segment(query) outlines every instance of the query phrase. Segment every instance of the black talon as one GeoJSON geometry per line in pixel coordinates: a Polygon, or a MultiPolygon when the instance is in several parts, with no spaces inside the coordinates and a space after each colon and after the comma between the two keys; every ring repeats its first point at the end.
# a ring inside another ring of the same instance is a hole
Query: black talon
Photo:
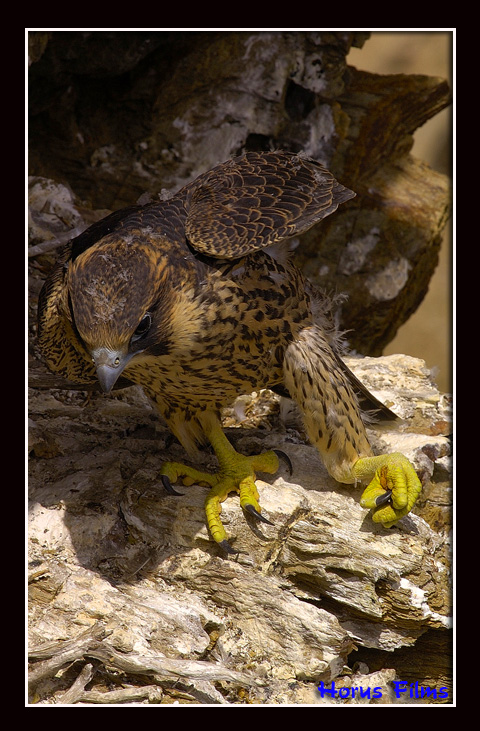
{"type": "Polygon", "coordinates": [[[256,510],[254,506],[250,504],[247,504],[244,506],[244,510],[252,515],[259,520],[265,523],[273,526],[274,524],[263,516],[263,515],[256,510]]]}
{"type": "Polygon", "coordinates": [[[289,473],[291,477],[293,473],[293,468],[292,463],[290,459],[287,454],[282,451],[274,449],[273,451],[277,456],[280,459],[284,461],[284,462],[287,466],[289,473]]]}
{"type": "Polygon", "coordinates": [[[167,493],[171,495],[179,496],[183,496],[184,494],[179,492],[174,489],[171,483],[169,478],[165,475],[161,475],[161,480],[164,487],[167,493]]]}
{"type": "Polygon", "coordinates": [[[388,503],[391,502],[391,498],[392,490],[388,489],[386,492],[380,495],[375,499],[375,503],[377,507],[379,507],[388,503]]]}
{"type": "Polygon", "coordinates": [[[227,554],[234,555],[238,555],[239,553],[240,552],[231,547],[227,540],[223,540],[223,541],[218,542],[218,544],[227,554]]]}

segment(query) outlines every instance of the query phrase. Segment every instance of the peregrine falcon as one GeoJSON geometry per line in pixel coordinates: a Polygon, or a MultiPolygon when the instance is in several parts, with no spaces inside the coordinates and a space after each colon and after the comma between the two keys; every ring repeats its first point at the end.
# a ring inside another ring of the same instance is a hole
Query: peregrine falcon
{"type": "Polygon", "coordinates": [[[228,552],[233,552],[220,518],[221,504],[232,490],[239,493],[241,507],[263,521],[255,480],[257,472],[276,473],[281,454],[275,450],[245,457],[236,451],[221,430],[220,411],[240,394],[267,387],[286,394],[299,405],[309,439],[317,448],[331,476],[343,483],[370,481],[361,498],[361,506],[373,510],[373,520],[389,527],[412,509],[422,487],[411,463],[400,453],[374,456],[365,429],[357,392],[366,391],[344,364],[333,327],[327,321],[321,300],[290,259],[279,257],[273,245],[302,234],[356,195],[319,163],[300,154],[278,152],[249,152],[217,166],[198,177],[167,200],[128,207],[96,223],[65,246],[39,297],[38,339],[49,369],[76,383],[87,384],[98,379],[104,392],[110,392],[121,374],[132,383],[141,385],[188,453],[194,455],[199,444],[210,443],[218,460],[218,472],[210,474],[176,462],[163,463],[159,471],[166,489],[174,493],[173,482],[209,485],[204,508],[211,537],[228,552]]]}

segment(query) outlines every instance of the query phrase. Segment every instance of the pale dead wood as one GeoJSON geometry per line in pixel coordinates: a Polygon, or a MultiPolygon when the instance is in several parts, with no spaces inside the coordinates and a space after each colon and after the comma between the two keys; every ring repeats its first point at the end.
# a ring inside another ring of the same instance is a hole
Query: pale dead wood
{"type": "Polygon", "coordinates": [[[208,662],[157,657],[147,657],[141,654],[133,653],[126,654],[119,652],[105,642],[88,651],[88,656],[100,660],[106,664],[124,672],[155,677],[159,681],[175,681],[183,679],[206,681],[225,681],[246,687],[253,682],[245,673],[232,671],[221,665],[208,662]]]}
{"type": "MultiPolygon", "coordinates": [[[[102,704],[119,704],[140,702],[147,699],[151,703],[160,703],[164,695],[162,690],[158,686],[152,685],[135,687],[133,686],[126,688],[107,692],[93,691],[85,691],[79,697],[77,702],[83,703],[102,704]]],[[[66,702],[63,696],[61,703],[66,702]]]]}
{"type": "Polygon", "coordinates": [[[67,640],[54,643],[47,643],[39,647],[31,649],[28,654],[31,660],[40,660],[40,662],[33,664],[29,673],[28,680],[29,684],[32,685],[47,677],[53,676],[58,670],[70,663],[82,658],[87,651],[92,649],[98,645],[109,633],[103,625],[99,623],[92,628],[88,629],[72,640],[67,640]]]}
{"type": "Polygon", "coordinates": [[[78,676],[68,691],[62,696],[61,703],[64,704],[73,704],[81,700],[84,695],[85,686],[90,682],[94,674],[94,668],[91,663],[87,663],[81,670],[78,676]]]}

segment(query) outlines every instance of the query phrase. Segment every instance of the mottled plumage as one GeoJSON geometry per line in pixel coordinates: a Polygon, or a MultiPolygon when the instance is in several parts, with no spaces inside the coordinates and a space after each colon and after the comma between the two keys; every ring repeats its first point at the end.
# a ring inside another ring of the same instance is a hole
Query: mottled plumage
{"type": "MultiPolygon", "coordinates": [[[[211,476],[171,463],[161,467],[165,485],[178,478],[207,482],[212,487],[205,505],[213,538],[228,548],[219,516],[220,503],[233,488],[239,490],[242,505],[260,515],[255,486],[255,469],[277,470],[276,457],[260,455],[253,464],[233,450],[219,430],[219,411],[238,395],[265,386],[288,393],[301,407],[309,437],[319,450],[331,474],[340,481],[353,482],[366,476],[360,467],[372,456],[355,391],[363,389],[340,359],[335,338],[308,283],[292,263],[269,246],[306,231],[354,195],[317,162],[292,153],[247,153],[202,175],[166,201],[123,209],[95,224],[65,247],[58,263],[42,289],[39,305],[39,341],[49,368],[74,382],[89,383],[97,378],[106,392],[112,388],[120,374],[143,387],[182,444],[192,453],[197,443],[210,441],[219,459],[219,475],[211,476]]],[[[370,471],[377,483],[362,501],[369,508],[393,488],[392,498],[375,512],[374,518],[389,525],[412,508],[421,485],[408,462],[406,486],[388,483],[384,457],[370,471]]]]}

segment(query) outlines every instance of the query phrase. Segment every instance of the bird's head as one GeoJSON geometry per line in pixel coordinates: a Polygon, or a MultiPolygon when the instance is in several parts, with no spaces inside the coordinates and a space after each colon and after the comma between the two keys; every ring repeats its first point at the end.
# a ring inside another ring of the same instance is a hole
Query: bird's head
{"type": "Polygon", "coordinates": [[[108,240],[86,250],[71,262],[67,274],[68,301],[65,308],[76,336],[83,347],[93,359],[102,390],[108,393],[126,367],[147,350],[154,355],[168,352],[170,335],[168,311],[172,298],[168,296],[169,271],[168,260],[155,249],[133,238],[108,240]]]}

